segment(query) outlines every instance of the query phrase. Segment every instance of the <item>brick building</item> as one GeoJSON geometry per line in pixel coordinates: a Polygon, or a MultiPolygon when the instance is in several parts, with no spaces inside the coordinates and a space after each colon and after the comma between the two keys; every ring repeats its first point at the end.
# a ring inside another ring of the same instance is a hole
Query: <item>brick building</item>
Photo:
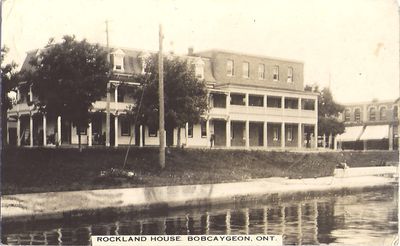
{"type": "Polygon", "coordinates": [[[389,150],[398,149],[398,145],[399,105],[399,99],[395,100],[387,100],[383,101],[373,100],[369,102],[356,103],[348,104],[344,104],[345,109],[339,118],[344,122],[346,127],[345,132],[337,137],[339,148],[348,149],[357,149],[361,150],[376,149],[387,149],[389,150]]]}
{"type": "MultiPolygon", "coordinates": [[[[206,81],[210,110],[203,116],[200,124],[194,125],[187,123],[185,128],[180,130],[182,142],[186,147],[208,147],[212,144],[217,147],[232,148],[256,148],[265,149],[278,148],[283,149],[316,148],[317,122],[317,94],[304,91],[303,70],[302,62],[216,50],[196,52],[189,48],[188,54],[181,57],[195,68],[196,78],[206,81]]],[[[133,99],[118,87],[121,80],[130,80],[133,74],[143,73],[146,59],[152,54],[145,51],[120,48],[113,48],[111,54],[111,60],[113,67],[113,76],[110,108],[111,114],[109,143],[105,142],[106,118],[104,111],[106,107],[106,96],[93,104],[91,122],[88,128],[81,130],[82,144],[119,146],[129,144],[131,135],[135,146],[154,146],[159,144],[158,131],[147,126],[135,126],[126,116],[125,110],[134,104],[133,99]]],[[[49,146],[54,145],[73,145],[78,143],[77,129],[70,123],[58,117],[54,119],[49,119],[37,112],[32,102],[36,98],[29,89],[25,94],[17,89],[17,103],[8,113],[8,143],[14,145],[34,146],[39,145],[49,146]]],[[[168,145],[172,146],[177,145],[177,132],[175,130],[166,136],[168,145]]],[[[40,51],[35,50],[28,53],[21,69],[30,69],[29,60],[40,51]]]]}

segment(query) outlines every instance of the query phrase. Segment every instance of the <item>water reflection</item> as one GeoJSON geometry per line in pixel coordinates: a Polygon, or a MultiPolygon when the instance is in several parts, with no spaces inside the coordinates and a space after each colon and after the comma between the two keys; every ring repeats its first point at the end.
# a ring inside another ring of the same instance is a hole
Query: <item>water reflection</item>
{"type": "Polygon", "coordinates": [[[398,200],[396,187],[350,195],[313,198],[305,197],[292,200],[266,204],[259,202],[249,205],[235,205],[220,207],[215,206],[204,208],[165,211],[160,214],[138,215],[133,212],[120,216],[97,218],[93,221],[77,220],[65,220],[59,223],[41,223],[37,222],[14,225],[10,224],[3,224],[2,243],[29,245],[89,245],[91,235],[125,235],[184,234],[280,234],[284,235],[284,244],[310,244],[331,243],[364,245],[368,244],[377,245],[390,245],[398,229],[397,205],[398,200]]]}

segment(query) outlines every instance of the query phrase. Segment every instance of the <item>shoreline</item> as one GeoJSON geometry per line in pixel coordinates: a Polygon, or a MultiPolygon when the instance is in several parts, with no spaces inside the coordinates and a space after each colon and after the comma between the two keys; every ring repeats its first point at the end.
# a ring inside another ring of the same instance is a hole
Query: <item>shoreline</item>
{"type": "Polygon", "coordinates": [[[21,194],[2,196],[1,205],[2,222],[10,222],[49,219],[59,219],[65,217],[83,216],[98,211],[110,209],[128,209],[134,211],[141,211],[159,208],[175,208],[187,206],[201,206],[209,204],[218,204],[250,201],[262,197],[262,199],[281,199],[287,196],[308,192],[337,192],[350,189],[360,189],[398,185],[397,181],[394,177],[380,176],[375,175],[394,175],[398,173],[396,167],[383,168],[385,169],[354,168],[338,171],[335,176],[316,178],[300,179],[274,178],[256,179],[243,182],[193,185],[164,186],[158,187],[130,188],[95,190],[21,194]]]}

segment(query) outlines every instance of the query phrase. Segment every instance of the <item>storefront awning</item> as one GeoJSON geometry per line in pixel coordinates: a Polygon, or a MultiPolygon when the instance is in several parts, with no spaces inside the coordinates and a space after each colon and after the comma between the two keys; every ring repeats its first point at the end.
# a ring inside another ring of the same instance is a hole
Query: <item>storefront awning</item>
{"type": "Polygon", "coordinates": [[[342,142],[355,141],[359,140],[360,137],[363,132],[363,126],[350,126],[352,127],[347,127],[345,128],[345,132],[337,136],[337,140],[342,142]]]}
{"type": "Polygon", "coordinates": [[[361,134],[360,140],[375,140],[388,139],[389,133],[389,125],[375,125],[371,126],[367,126],[365,130],[362,135],[361,134]]]}

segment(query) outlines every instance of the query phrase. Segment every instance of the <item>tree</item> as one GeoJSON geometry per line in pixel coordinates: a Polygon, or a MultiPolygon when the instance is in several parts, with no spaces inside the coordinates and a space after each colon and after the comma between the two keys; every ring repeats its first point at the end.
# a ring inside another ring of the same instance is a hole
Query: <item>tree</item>
{"type": "Polygon", "coordinates": [[[79,147],[81,151],[81,129],[87,128],[89,122],[92,103],[100,99],[106,94],[108,78],[109,64],[107,61],[107,52],[103,48],[96,44],[90,44],[85,40],[77,41],[74,36],[64,36],[61,43],[55,43],[50,39],[49,44],[40,54],[31,61],[31,65],[34,67],[33,71],[29,76],[29,81],[32,85],[32,90],[38,97],[37,105],[40,111],[46,114],[50,117],[55,117],[60,116],[64,119],[71,122],[78,129],[79,143],[79,147]]]}
{"type": "MultiPolygon", "coordinates": [[[[178,132],[178,146],[180,143],[180,137],[179,130],[187,123],[195,124],[200,122],[201,116],[207,109],[207,94],[205,82],[198,80],[195,76],[193,67],[187,61],[176,57],[171,59],[164,57],[164,87],[165,109],[165,126],[167,133],[167,139],[173,129],[177,128],[178,132]]],[[[150,127],[158,128],[159,107],[158,94],[158,80],[159,76],[158,69],[158,56],[151,56],[146,63],[145,74],[136,76],[137,81],[144,85],[136,88],[132,95],[136,102],[138,102],[132,110],[133,115],[138,116],[138,122],[146,125],[150,127]],[[141,101],[141,109],[138,108],[141,101]]]]}
{"type": "MultiPolygon", "coordinates": [[[[8,52],[8,48],[2,46],[1,51],[1,129],[8,129],[7,128],[7,110],[11,109],[13,104],[12,98],[8,95],[17,85],[18,78],[19,74],[15,71],[17,64],[13,62],[6,64],[4,64],[5,57],[8,52]]],[[[7,134],[2,130],[2,140],[5,144],[7,134]]]]}
{"type": "Polygon", "coordinates": [[[332,94],[328,87],[321,90],[317,87],[306,86],[305,90],[314,92],[318,94],[318,135],[328,135],[332,134],[332,136],[343,133],[345,128],[343,123],[338,120],[339,113],[343,112],[344,106],[339,104],[334,101],[332,94]]]}

